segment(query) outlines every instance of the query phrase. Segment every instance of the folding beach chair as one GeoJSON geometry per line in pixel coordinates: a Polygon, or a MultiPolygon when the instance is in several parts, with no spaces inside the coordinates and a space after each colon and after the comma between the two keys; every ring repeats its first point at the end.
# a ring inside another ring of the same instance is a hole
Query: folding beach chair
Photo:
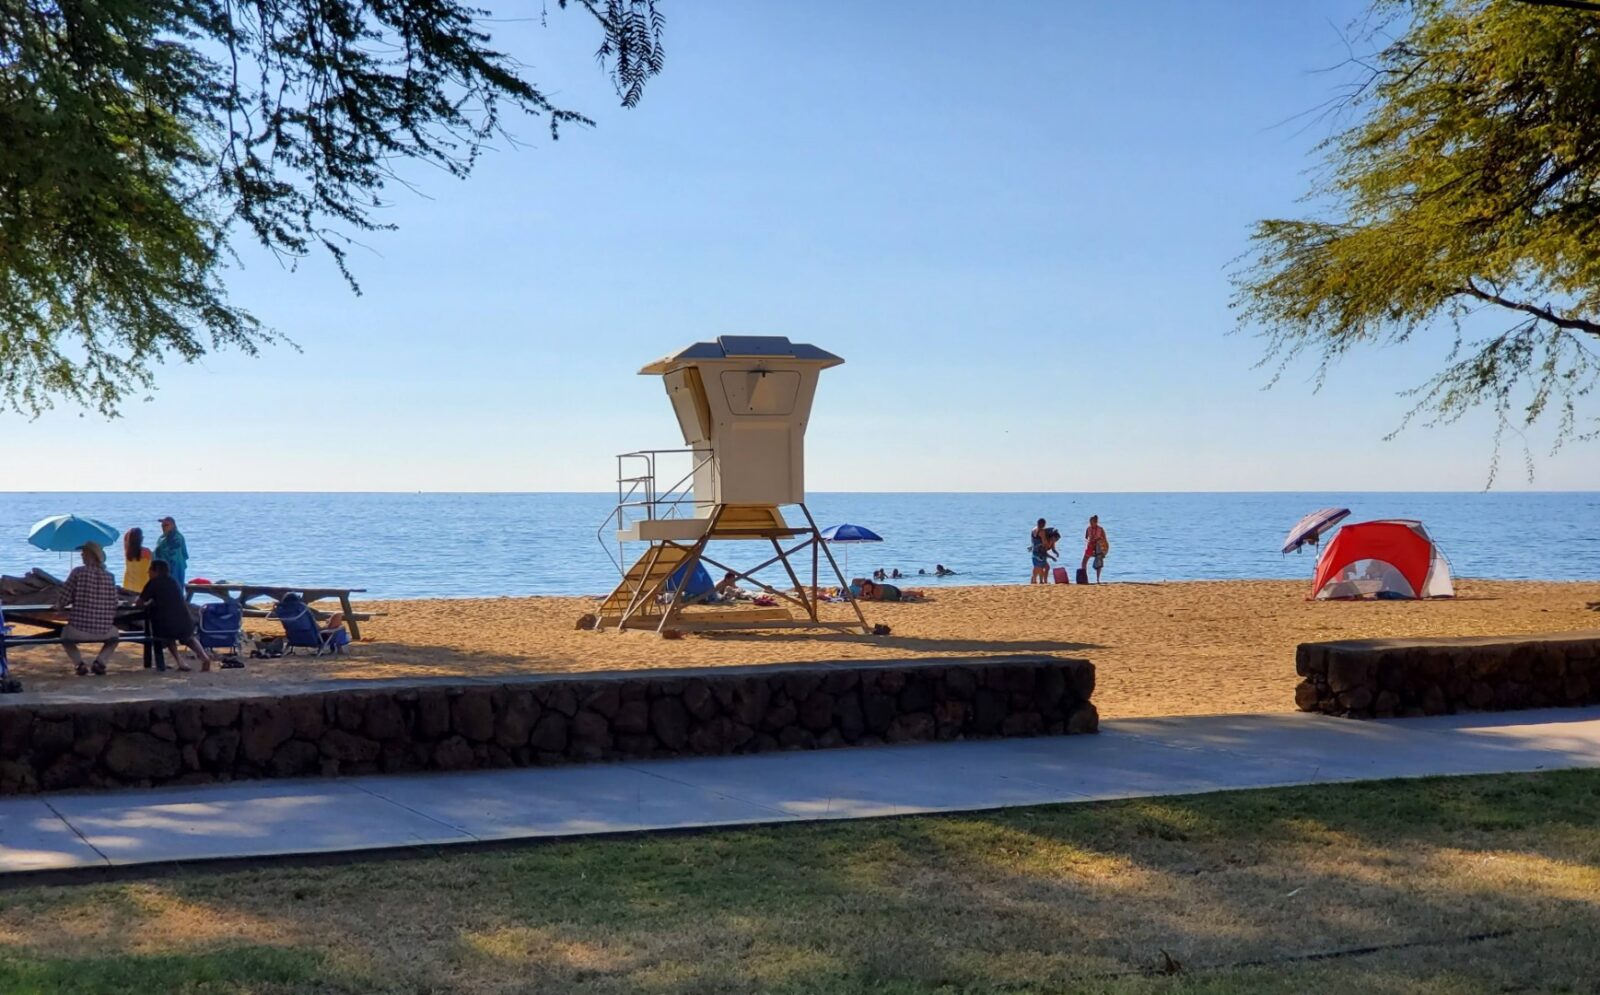
{"type": "Polygon", "coordinates": [[[285,629],[285,654],[290,656],[295,648],[312,649],[315,656],[341,653],[350,641],[349,633],[342,628],[325,629],[320,625],[311,609],[296,593],[284,594],[269,615],[278,619],[285,629]]]}
{"type": "Polygon", "coordinates": [[[201,645],[210,650],[227,650],[233,658],[239,657],[243,641],[243,620],[242,607],[238,601],[232,598],[225,598],[221,601],[203,604],[200,608],[200,615],[196,635],[201,645]]]}

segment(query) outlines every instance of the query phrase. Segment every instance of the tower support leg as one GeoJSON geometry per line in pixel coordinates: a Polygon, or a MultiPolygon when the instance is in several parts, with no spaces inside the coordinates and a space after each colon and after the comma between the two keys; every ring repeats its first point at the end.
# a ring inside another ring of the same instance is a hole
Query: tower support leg
{"type": "Polygon", "coordinates": [[[853,591],[849,587],[848,581],[843,575],[830,550],[821,539],[819,530],[814,519],[805,504],[798,505],[805,517],[806,521],[839,581],[841,589],[851,605],[865,634],[871,634],[871,627],[867,622],[853,591]]]}
{"type": "Polygon", "coordinates": [[[704,551],[722,513],[722,508],[714,509],[705,532],[685,556],[679,569],[682,575],[663,611],[661,620],[656,629],[657,633],[663,633],[668,630],[670,622],[681,613],[683,606],[683,594],[693,577],[695,567],[701,562],[704,551]]]}

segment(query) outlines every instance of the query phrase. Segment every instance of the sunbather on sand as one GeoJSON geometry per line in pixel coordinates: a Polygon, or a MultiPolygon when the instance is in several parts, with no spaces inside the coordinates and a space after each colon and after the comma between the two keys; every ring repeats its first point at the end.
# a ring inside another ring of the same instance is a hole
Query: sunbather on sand
{"type": "Polygon", "coordinates": [[[737,574],[733,571],[728,571],[720,581],[715,585],[714,593],[717,599],[725,601],[740,600],[748,598],[749,594],[737,586],[737,574]]]}
{"type": "Polygon", "coordinates": [[[904,591],[897,586],[868,580],[861,583],[860,587],[859,600],[885,602],[918,601],[924,599],[920,591],[904,591]]]}

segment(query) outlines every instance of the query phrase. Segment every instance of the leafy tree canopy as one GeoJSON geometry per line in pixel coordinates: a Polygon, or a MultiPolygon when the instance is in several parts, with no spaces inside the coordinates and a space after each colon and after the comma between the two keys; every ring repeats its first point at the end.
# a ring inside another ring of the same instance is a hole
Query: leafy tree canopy
{"type": "Polygon", "coordinates": [[[1241,326],[1259,330],[1268,343],[1268,361],[1285,365],[1308,354],[1320,362],[1319,378],[1352,347],[1406,341],[1419,331],[1443,324],[1452,329],[1454,346],[1439,373],[1415,390],[1412,414],[1446,424],[1483,405],[1497,413],[1499,432],[1554,417],[1558,443],[1594,437],[1596,424],[1579,411],[1600,376],[1600,59],[1600,15],[1550,0],[1376,0],[1374,18],[1363,38],[1378,41],[1376,55],[1356,62],[1363,74],[1341,106],[1354,113],[1354,124],[1323,143],[1327,167],[1308,200],[1319,209],[1315,218],[1262,220],[1253,230],[1253,249],[1235,278],[1241,326]]]}
{"type": "MultiPolygon", "coordinates": [[[[231,235],[247,233],[272,252],[294,259],[325,249],[352,282],[344,254],[352,234],[386,228],[373,214],[401,165],[418,160],[465,177],[488,140],[503,136],[507,112],[544,115],[555,139],[562,125],[590,123],[580,112],[558,106],[527,78],[519,62],[493,47],[484,13],[453,0],[0,0],[0,404],[33,415],[63,399],[113,415],[127,395],[153,386],[155,367],[169,354],[190,362],[212,349],[232,347],[251,353],[278,337],[228,300],[221,281],[231,235]]],[[[600,31],[599,60],[609,69],[623,105],[632,106],[662,64],[662,21],[654,0],[556,0],[592,15],[600,31]]]]}

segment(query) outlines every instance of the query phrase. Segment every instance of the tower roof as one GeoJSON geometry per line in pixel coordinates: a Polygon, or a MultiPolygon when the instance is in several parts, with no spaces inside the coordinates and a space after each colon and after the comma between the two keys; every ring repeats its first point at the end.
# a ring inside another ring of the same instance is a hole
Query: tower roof
{"type": "Polygon", "coordinates": [[[719,361],[733,359],[777,359],[817,364],[820,369],[835,366],[845,362],[842,358],[813,345],[792,342],[785,336],[760,336],[726,335],[709,342],[697,342],[645,366],[639,372],[646,375],[663,375],[675,369],[702,361],[719,361]]]}

